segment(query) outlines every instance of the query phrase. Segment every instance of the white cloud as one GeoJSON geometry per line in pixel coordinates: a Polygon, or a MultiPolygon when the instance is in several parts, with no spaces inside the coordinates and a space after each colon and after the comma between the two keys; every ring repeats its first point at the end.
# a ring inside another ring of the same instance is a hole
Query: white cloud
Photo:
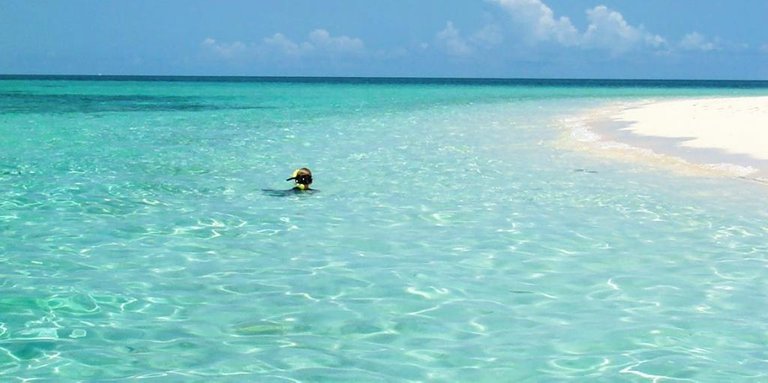
{"type": "Polygon", "coordinates": [[[695,51],[710,51],[718,49],[718,45],[714,42],[708,39],[703,35],[697,32],[692,32],[683,37],[679,44],[680,48],[684,50],[695,51]]]}
{"type": "Polygon", "coordinates": [[[439,45],[448,53],[452,55],[461,56],[470,54],[473,50],[469,45],[466,40],[461,37],[458,29],[454,27],[452,22],[448,21],[444,29],[437,33],[436,38],[439,45]]]}
{"type": "Polygon", "coordinates": [[[272,36],[263,39],[263,43],[267,46],[276,48],[279,51],[287,55],[292,56],[297,56],[302,54],[311,50],[311,47],[306,43],[300,45],[292,41],[285,36],[281,33],[276,33],[272,36]]]}
{"type": "Polygon", "coordinates": [[[241,56],[247,53],[249,49],[246,44],[238,41],[230,43],[219,42],[210,37],[205,39],[202,43],[203,48],[208,51],[219,57],[230,59],[241,56]]]}
{"type": "Polygon", "coordinates": [[[631,26],[624,18],[622,14],[601,5],[586,11],[589,24],[583,36],[583,44],[586,46],[602,48],[617,53],[623,52],[636,47],[647,46],[657,48],[665,44],[665,40],[660,36],[649,33],[640,28],[631,26]]]}
{"type": "MultiPolygon", "coordinates": [[[[479,48],[489,49],[500,44],[503,40],[503,35],[501,29],[496,25],[490,24],[476,32],[467,38],[462,37],[460,31],[455,27],[451,21],[448,21],[445,28],[436,34],[437,45],[446,52],[452,55],[459,56],[464,56],[472,54],[479,48]]],[[[423,43],[422,48],[426,48],[429,46],[423,43]]]]}
{"type": "Polygon", "coordinates": [[[239,41],[231,42],[221,42],[209,37],[200,44],[204,50],[218,58],[228,60],[245,58],[264,57],[268,54],[278,54],[291,57],[298,57],[308,55],[329,55],[333,56],[340,55],[361,54],[366,50],[362,39],[345,36],[333,36],[327,31],[323,29],[316,29],[308,34],[306,41],[298,42],[293,41],[282,33],[276,33],[269,37],[264,38],[260,43],[247,44],[239,41]]]}
{"type": "Polygon", "coordinates": [[[534,42],[545,41],[553,41],[565,45],[575,45],[579,38],[578,30],[575,28],[569,18],[565,17],[555,18],[554,13],[546,4],[539,0],[489,0],[497,4],[508,12],[516,22],[524,26],[529,39],[534,42]]]}
{"type": "Polygon", "coordinates": [[[640,47],[662,48],[667,44],[663,37],[647,32],[641,27],[631,26],[620,13],[601,5],[585,11],[589,25],[583,33],[576,28],[568,17],[556,17],[552,9],[541,0],[488,0],[505,10],[516,24],[521,27],[529,43],[552,42],[569,47],[597,48],[617,53],[640,47]]]}
{"type": "Polygon", "coordinates": [[[309,43],[314,49],[327,52],[336,53],[361,53],[364,49],[364,44],[362,40],[358,38],[353,38],[346,36],[332,37],[329,32],[323,29],[316,29],[309,34],[309,43]]]}
{"type": "Polygon", "coordinates": [[[263,43],[268,47],[275,49],[280,53],[291,56],[298,56],[310,54],[353,54],[362,53],[366,47],[361,39],[344,36],[333,37],[326,29],[317,29],[309,33],[307,41],[299,42],[294,42],[281,33],[277,33],[270,37],[263,39],[263,43]]]}

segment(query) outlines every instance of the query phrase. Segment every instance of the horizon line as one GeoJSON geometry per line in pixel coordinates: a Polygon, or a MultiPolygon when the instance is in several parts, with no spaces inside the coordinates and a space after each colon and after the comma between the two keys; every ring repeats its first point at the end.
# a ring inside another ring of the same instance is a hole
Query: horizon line
{"type": "Polygon", "coordinates": [[[469,81],[563,81],[567,82],[588,81],[619,82],[633,81],[640,82],[715,82],[768,83],[768,79],[708,79],[686,78],[599,78],[577,77],[476,77],[462,76],[458,77],[444,76],[333,76],[311,75],[191,75],[187,74],[181,75],[129,74],[0,74],[0,79],[52,79],[56,78],[67,79],[111,80],[148,78],[165,79],[249,79],[272,80],[282,80],[286,79],[305,80],[423,80],[444,81],[448,80],[469,81]]]}

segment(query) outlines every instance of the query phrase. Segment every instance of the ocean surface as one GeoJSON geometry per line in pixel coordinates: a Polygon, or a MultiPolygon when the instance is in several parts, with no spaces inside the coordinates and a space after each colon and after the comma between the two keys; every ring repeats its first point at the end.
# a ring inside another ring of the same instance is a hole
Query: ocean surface
{"type": "Polygon", "coordinates": [[[650,162],[614,160],[563,144],[571,135],[571,117],[606,104],[694,96],[767,95],[766,82],[259,78],[3,77],[0,85],[0,382],[533,382],[768,382],[768,185],[737,177],[678,174],[650,162]],[[315,193],[285,193],[292,170],[305,166],[313,170],[315,193]]]}

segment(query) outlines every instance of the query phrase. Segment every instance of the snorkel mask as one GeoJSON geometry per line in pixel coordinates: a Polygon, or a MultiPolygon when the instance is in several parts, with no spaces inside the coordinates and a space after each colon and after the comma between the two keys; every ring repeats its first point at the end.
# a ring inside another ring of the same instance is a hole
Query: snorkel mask
{"type": "Polygon", "coordinates": [[[312,182],[312,176],[311,171],[307,168],[299,168],[294,171],[291,177],[286,179],[286,181],[294,180],[297,188],[303,190],[307,190],[312,182]]]}

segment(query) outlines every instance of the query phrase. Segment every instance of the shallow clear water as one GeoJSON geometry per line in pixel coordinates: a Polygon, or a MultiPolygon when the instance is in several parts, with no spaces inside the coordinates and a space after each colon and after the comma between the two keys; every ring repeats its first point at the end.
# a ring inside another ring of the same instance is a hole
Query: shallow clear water
{"type": "Polygon", "coordinates": [[[768,379],[768,315],[761,309],[768,298],[768,188],[741,179],[682,176],[648,165],[610,160],[561,148],[564,118],[604,103],[650,97],[768,93],[764,87],[727,88],[648,84],[503,83],[296,81],[112,81],[7,79],[0,82],[0,374],[1,380],[84,381],[346,381],[631,381],[750,382],[768,379]],[[281,195],[262,189],[289,189],[284,179],[298,166],[311,167],[319,193],[281,195]]]}

